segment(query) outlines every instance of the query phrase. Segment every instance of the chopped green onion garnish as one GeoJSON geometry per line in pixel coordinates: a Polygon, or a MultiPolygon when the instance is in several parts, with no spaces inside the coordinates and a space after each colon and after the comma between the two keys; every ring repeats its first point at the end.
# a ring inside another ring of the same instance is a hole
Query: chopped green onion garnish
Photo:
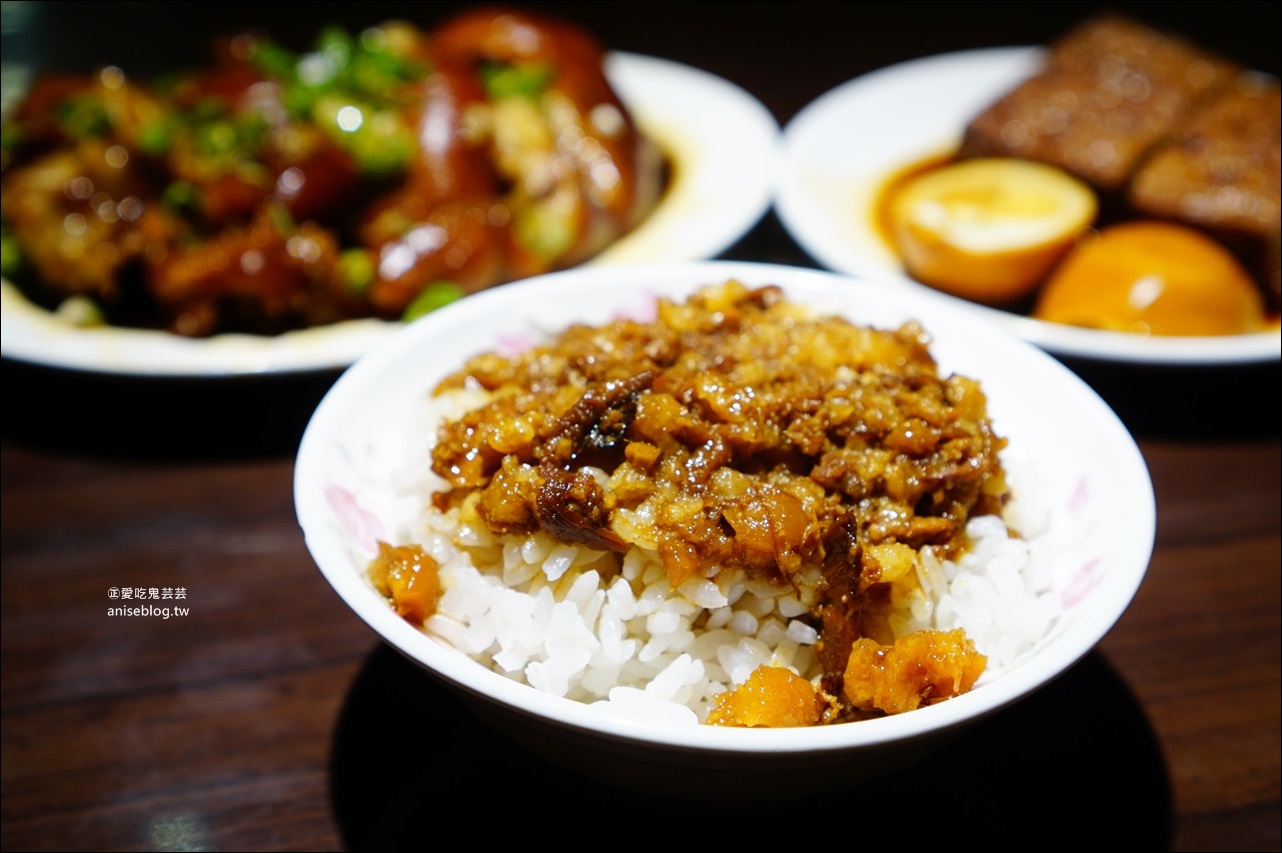
{"type": "Polygon", "coordinates": [[[296,55],[271,41],[263,40],[254,46],[253,63],[265,76],[281,81],[293,79],[297,62],[296,55]]]}
{"type": "Polygon", "coordinates": [[[200,194],[193,185],[186,181],[179,180],[172,182],[166,186],[163,195],[163,202],[169,208],[175,211],[192,210],[196,208],[200,194]]]}
{"type": "Polygon", "coordinates": [[[375,275],[375,266],[373,258],[368,251],[358,248],[352,248],[342,252],[338,263],[343,282],[348,291],[355,294],[360,294],[366,291],[373,282],[375,275]]]}
{"type": "Polygon", "coordinates": [[[406,309],[402,316],[402,321],[409,322],[419,318],[461,298],[465,295],[465,291],[457,283],[446,280],[439,280],[430,283],[419,293],[406,309]]]}
{"type": "Polygon", "coordinates": [[[524,65],[492,64],[483,65],[480,72],[483,84],[488,95],[495,100],[510,98],[522,98],[536,100],[546,92],[554,77],[554,71],[551,66],[541,63],[532,63],[524,65]]]}
{"type": "Polygon", "coordinates": [[[547,203],[540,203],[520,213],[514,224],[516,236],[521,245],[539,257],[548,260],[561,256],[569,250],[575,239],[575,225],[572,219],[566,212],[555,210],[547,203]]]}
{"type": "Polygon", "coordinates": [[[83,139],[106,135],[111,129],[110,121],[104,105],[93,94],[71,98],[59,104],[56,110],[58,123],[64,132],[74,139],[83,139]]]}
{"type": "Polygon", "coordinates": [[[0,274],[9,278],[13,277],[22,267],[24,255],[21,243],[6,227],[0,234],[0,274]]]}
{"type": "Polygon", "coordinates": [[[177,120],[170,115],[162,119],[150,122],[142,126],[139,135],[139,146],[144,153],[153,156],[158,156],[168,152],[179,130],[177,120]]]}
{"type": "Polygon", "coordinates": [[[294,234],[297,229],[297,224],[287,207],[278,201],[265,203],[263,210],[265,215],[279,234],[287,236],[294,234]]]}

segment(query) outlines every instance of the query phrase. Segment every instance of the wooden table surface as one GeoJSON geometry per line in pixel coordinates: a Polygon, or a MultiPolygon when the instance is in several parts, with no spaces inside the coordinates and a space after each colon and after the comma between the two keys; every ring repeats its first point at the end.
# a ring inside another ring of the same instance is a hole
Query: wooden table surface
{"type": "MultiPolygon", "coordinates": [[[[335,377],[329,374],[180,382],[68,373],[5,360],[0,485],[3,491],[0,846],[5,850],[391,850],[462,840],[481,849],[535,838],[549,806],[573,824],[563,843],[593,848],[611,826],[677,849],[748,843],[920,844],[1016,849],[1280,850],[1280,581],[1278,364],[1188,369],[1068,363],[1112,404],[1134,435],[1150,468],[1157,501],[1157,546],[1138,597],[1099,646],[1063,678],[906,772],[785,808],[786,780],[762,780],[775,791],[729,815],[705,811],[714,823],[681,844],[669,816],[699,816],[705,805],[655,794],[643,815],[609,808],[611,791],[530,756],[472,718],[453,697],[385,648],[325,584],[304,546],[291,499],[294,453],[307,416],[335,377]],[[113,586],[174,589],[170,616],[110,617],[113,586]],[[463,809],[483,819],[454,823],[463,809]]],[[[615,48],[669,57],[731,78],[761,98],[783,124],[810,100],[847,78],[902,59],[966,47],[1042,43],[1098,4],[797,4],[545,4],[590,26],[615,48]]],[[[42,19],[25,49],[88,62],[145,35],[150,48],[180,56],[183,39],[199,46],[232,16],[285,28],[287,16],[262,4],[226,4],[187,19],[159,21],[149,4],[102,2],[42,19]]],[[[1181,28],[1261,69],[1278,73],[1277,4],[1112,4],[1181,28]]],[[[317,21],[372,22],[396,13],[429,23],[451,5],[283,4],[308,35],[317,21]]],[[[815,266],[770,214],[725,257],[815,266]]]]}

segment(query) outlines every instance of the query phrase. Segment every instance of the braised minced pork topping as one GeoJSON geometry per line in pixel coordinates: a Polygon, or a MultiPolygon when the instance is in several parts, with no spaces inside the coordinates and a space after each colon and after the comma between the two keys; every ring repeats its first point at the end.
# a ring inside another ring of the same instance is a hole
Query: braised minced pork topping
{"type": "MultiPolygon", "coordinates": [[[[476,386],[491,392],[487,403],[441,425],[432,454],[432,468],[450,487],[434,496],[438,509],[467,506],[496,534],[528,534],[540,529],[565,542],[619,553],[635,546],[658,553],[673,585],[729,567],[794,588],[818,631],[823,693],[841,697],[851,660],[865,660],[860,680],[870,682],[874,670],[891,671],[887,649],[896,641],[887,618],[917,584],[914,567],[919,548],[932,545],[942,557],[959,555],[967,546],[964,529],[970,516],[999,513],[1009,495],[998,453],[1007,443],[991,429],[982,388],[969,377],[940,374],[923,327],[911,321],[894,330],[878,330],[832,316],[817,316],[786,300],[777,286],[751,288],[733,280],[699,290],[684,303],[660,298],[654,320],[620,319],[598,326],[580,324],[518,356],[480,354],[442,382],[436,392],[476,386]]],[[[928,672],[908,687],[910,706],[970,689],[984,662],[959,632],[925,632],[936,636],[916,644],[935,669],[952,655],[961,661],[944,675],[928,672]]]]}

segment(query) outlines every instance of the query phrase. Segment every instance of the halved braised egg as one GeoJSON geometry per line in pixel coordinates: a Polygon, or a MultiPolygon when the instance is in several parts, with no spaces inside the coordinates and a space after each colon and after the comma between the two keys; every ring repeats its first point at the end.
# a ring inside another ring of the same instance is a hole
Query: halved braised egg
{"type": "Polygon", "coordinates": [[[1266,322],[1263,296],[1249,274],[1226,248],[1202,232],[1172,223],[1157,221],[1134,221],[1102,228],[1098,234],[1080,242],[1046,281],[1032,315],[1046,321],[1136,334],[1202,336],[1239,334],[1262,330],[1266,322]]]}
{"type": "Polygon", "coordinates": [[[889,225],[892,238],[910,276],[949,294],[992,305],[1004,305],[1030,296],[1072,244],[1075,238],[1095,221],[1099,204],[1091,187],[1061,169],[1029,161],[1000,158],[983,158],[952,163],[929,171],[906,182],[889,202],[889,225]]]}

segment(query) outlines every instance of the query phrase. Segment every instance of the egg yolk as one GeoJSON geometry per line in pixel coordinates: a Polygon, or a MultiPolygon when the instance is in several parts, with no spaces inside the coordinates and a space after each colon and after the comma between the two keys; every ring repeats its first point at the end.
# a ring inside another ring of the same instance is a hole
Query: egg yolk
{"type": "Polygon", "coordinates": [[[1029,296],[1056,262],[1069,250],[1075,237],[1096,219],[1097,201],[1090,187],[1060,169],[1029,161],[994,158],[970,160],[946,165],[909,180],[894,194],[889,207],[889,231],[908,273],[917,280],[956,296],[992,305],[1011,303],[1029,296]]]}
{"type": "Polygon", "coordinates": [[[1110,226],[1080,243],[1053,272],[1040,293],[1032,316],[1046,321],[1128,333],[1167,336],[1206,336],[1243,334],[1265,328],[1264,297],[1248,273],[1228,251],[1213,239],[1191,228],[1163,222],[1139,221],[1110,226]]]}

